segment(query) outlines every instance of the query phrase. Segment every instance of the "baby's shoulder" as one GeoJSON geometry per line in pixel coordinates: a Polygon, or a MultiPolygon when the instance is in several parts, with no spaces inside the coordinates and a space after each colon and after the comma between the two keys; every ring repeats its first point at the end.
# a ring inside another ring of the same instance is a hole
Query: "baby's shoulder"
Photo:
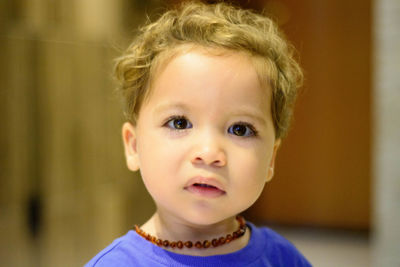
{"type": "Polygon", "coordinates": [[[286,250],[297,250],[297,249],[291,242],[281,235],[279,234],[275,231],[267,227],[260,227],[259,230],[262,235],[263,239],[266,240],[265,245],[269,247],[274,248],[286,250]]]}
{"type": "Polygon", "coordinates": [[[273,230],[267,227],[256,227],[251,230],[256,235],[258,235],[259,244],[263,247],[262,251],[263,251],[265,257],[276,263],[280,263],[279,267],[280,266],[311,266],[311,265],[297,248],[288,240],[273,230]]]}
{"type": "Polygon", "coordinates": [[[109,267],[126,266],[130,266],[134,263],[135,259],[134,255],[135,253],[135,248],[132,243],[130,239],[130,233],[128,232],[127,234],[121,237],[116,239],[109,245],[101,251],[84,266],[87,267],[101,267],[105,266],[109,267]]]}

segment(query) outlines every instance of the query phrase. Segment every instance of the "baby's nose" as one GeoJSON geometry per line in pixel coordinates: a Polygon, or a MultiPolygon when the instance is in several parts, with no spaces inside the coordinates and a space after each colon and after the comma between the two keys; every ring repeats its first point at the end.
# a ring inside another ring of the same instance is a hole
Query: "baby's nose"
{"type": "Polygon", "coordinates": [[[226,165],[227,158],[226,153],[223,148],[222,142],[217,138],[213,136],[207,136],[202,139],[195,147],[192,154],[191,159],[192,164],[202,164],[209,165],[217,167],[222,167],[226,165]]]}

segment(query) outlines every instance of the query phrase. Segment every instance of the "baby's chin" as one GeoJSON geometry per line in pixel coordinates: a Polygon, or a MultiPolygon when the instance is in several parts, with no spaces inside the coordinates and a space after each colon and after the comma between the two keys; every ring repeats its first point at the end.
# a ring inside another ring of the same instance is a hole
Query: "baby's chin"
{"type": "Polygon", "coordinates": [[[220,224],[227,224],[231,223],[236,220],[235,219],[237,214],[232,215],[227,217],[222,217],[218,216],[205,218],[199,218],[196,220],[191,219],[191,223],[200,227],[208,227],[213,226],[213,227],[220,224]]]}
{"type": "Polygon", "coordinates": [[[187,211],[181,210],[176,211],[176,210],[172,211],[170,210],[165,213],[165,209],[164,211],[158,209],[157,213],[161,218],[161,220],[166,220],[171,219],[177,223],[180,224],[195,228],[204,228],[218,225],[219,224],[223,224],[230,223],[236,219],[237,213],[231,214],[220,214],[222,213],[217,211],[211,212],[202,212],[198,210],[187,211]],[[164,218],[163,214],[167,214],[168,218],[164,218]]]}
{"type": "Polygon", "coordinates": [[[234,200],[224,195],[217,198],[211,198],[191,197],[190,193],[185,193],[183,198],[174,198],[160,197],[160,195],[152,195],[154,201],[157,207],[157,213],[162,220],[197,228],[201,228],[220,225],[228,225],[234,223],[236,224],[236,217],[251,206],[256,200],[256,196],[252,196],[238,197],[234,200]]]}
{"type": "Polygon", "coordinates": [[[219,213],[209,214],[200,214],[200,213],[193,215],[193,214],[186,216],[183,218],[187,225],[196,228],[201,228],[216,227],[221,226],[219,227],[224,227],[227,225],[236,225],[236,218],[239,213],[239,212],[235,213],[223,214],[219,213]]]}

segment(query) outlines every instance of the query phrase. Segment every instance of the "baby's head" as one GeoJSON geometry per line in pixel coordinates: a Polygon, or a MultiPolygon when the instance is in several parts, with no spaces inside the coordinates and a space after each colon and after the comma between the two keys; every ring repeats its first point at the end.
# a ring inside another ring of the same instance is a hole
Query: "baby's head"
{"type": "Polygon", "coordinates": [[[293,57],[294,49],[290,46],[271,19],[246,10],[238,9],[224,3],[209,5],[196,2],[187,2],[176,9],[167,12],[155,22],[143,27],[140,34],[133,42],[122,57],[117,60],[116,69],[116,75],[121,84],[119,88],[124,100],[126,118],[135,126],[142,105],[151,92],[152,84],[157,77],[157,73],[174,57],[189,49],[197,47],[212,54],[224,54],[224,52],[235,52],[247,55],[251,60],[257,72],[261,84],[267,90],[271,90],[271,111],[275,132],[275,138],[280,139],[285,137],[288,131],[298,87],[302,81],[302,71],[293,57]]]}
{"type": "Polygon", "coordinates": [[[287,132],[298,85],[301,80],[301,70],[292,57],[292,49],[282,37],[271,20],[251,12],[234,8],[226,4],[207,5],[199,3],[187,2],[181,8],[165,13],[158,21],[143,28],[141,34],[117,62],[116,71],[121,83],[120,89],[126,102],[126,116],[130,122],[123,125],[123,137],[128,168],[133,171],[140,169],[144,183],[156,204],[158,214],[168,215],[191,224],[208,225],[225,220],[243,211],[252,205],[260,195],[266,182],[272,178],[276,153],[281,139],[287,132]]]}

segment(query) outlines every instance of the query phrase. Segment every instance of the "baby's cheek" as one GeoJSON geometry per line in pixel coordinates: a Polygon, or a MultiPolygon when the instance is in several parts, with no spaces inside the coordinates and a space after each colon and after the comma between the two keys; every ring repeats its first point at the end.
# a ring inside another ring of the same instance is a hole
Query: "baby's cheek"
{"type": "Polygon", "coordinates": [[[260,163],[256,156],[250,156],[241,159],[234,164],[236,170],[232,170],[231,173],[235,173],[236,179],[235,179],[240,186],[249,190],[256,190],[260,187],[263,187],[263,181],[265,180],[267,173],[267,169],[264,165],[260,163]]]}
{"type": "Polygon", "coordinates": [[[158,176],[152,175],[151,177],[143,176],[143,181],[146,188],[153,200],[157,203],[162,203],[166,201],[165,193],[168,189],[168,185],[162,181],[162,176],[158,176]]]}
{"type": "Polygon", "coordinates": [[[268,177],[268,164],[264,164],[257,160],[256,160],[249,164],[248,163],[249,168],[246,171],[246,178],[244,183],[243,186],[246,187],[249,192],[252,192],[254,198],[257,199],[263,190],[265,184],[268,177]]]}
{"type": "Polygon", "coordinates": [[[241,161],[246,163],[247,164],[243,164],[242,167],[246,167],[243,171],[249,174],[251,174],[252,179],[255,182],[262,180],[264,180],[268,173],[269,164],[270,158],[268,151],[258,151],[254,153],[252,153],[245,158],[241,161]]]}

